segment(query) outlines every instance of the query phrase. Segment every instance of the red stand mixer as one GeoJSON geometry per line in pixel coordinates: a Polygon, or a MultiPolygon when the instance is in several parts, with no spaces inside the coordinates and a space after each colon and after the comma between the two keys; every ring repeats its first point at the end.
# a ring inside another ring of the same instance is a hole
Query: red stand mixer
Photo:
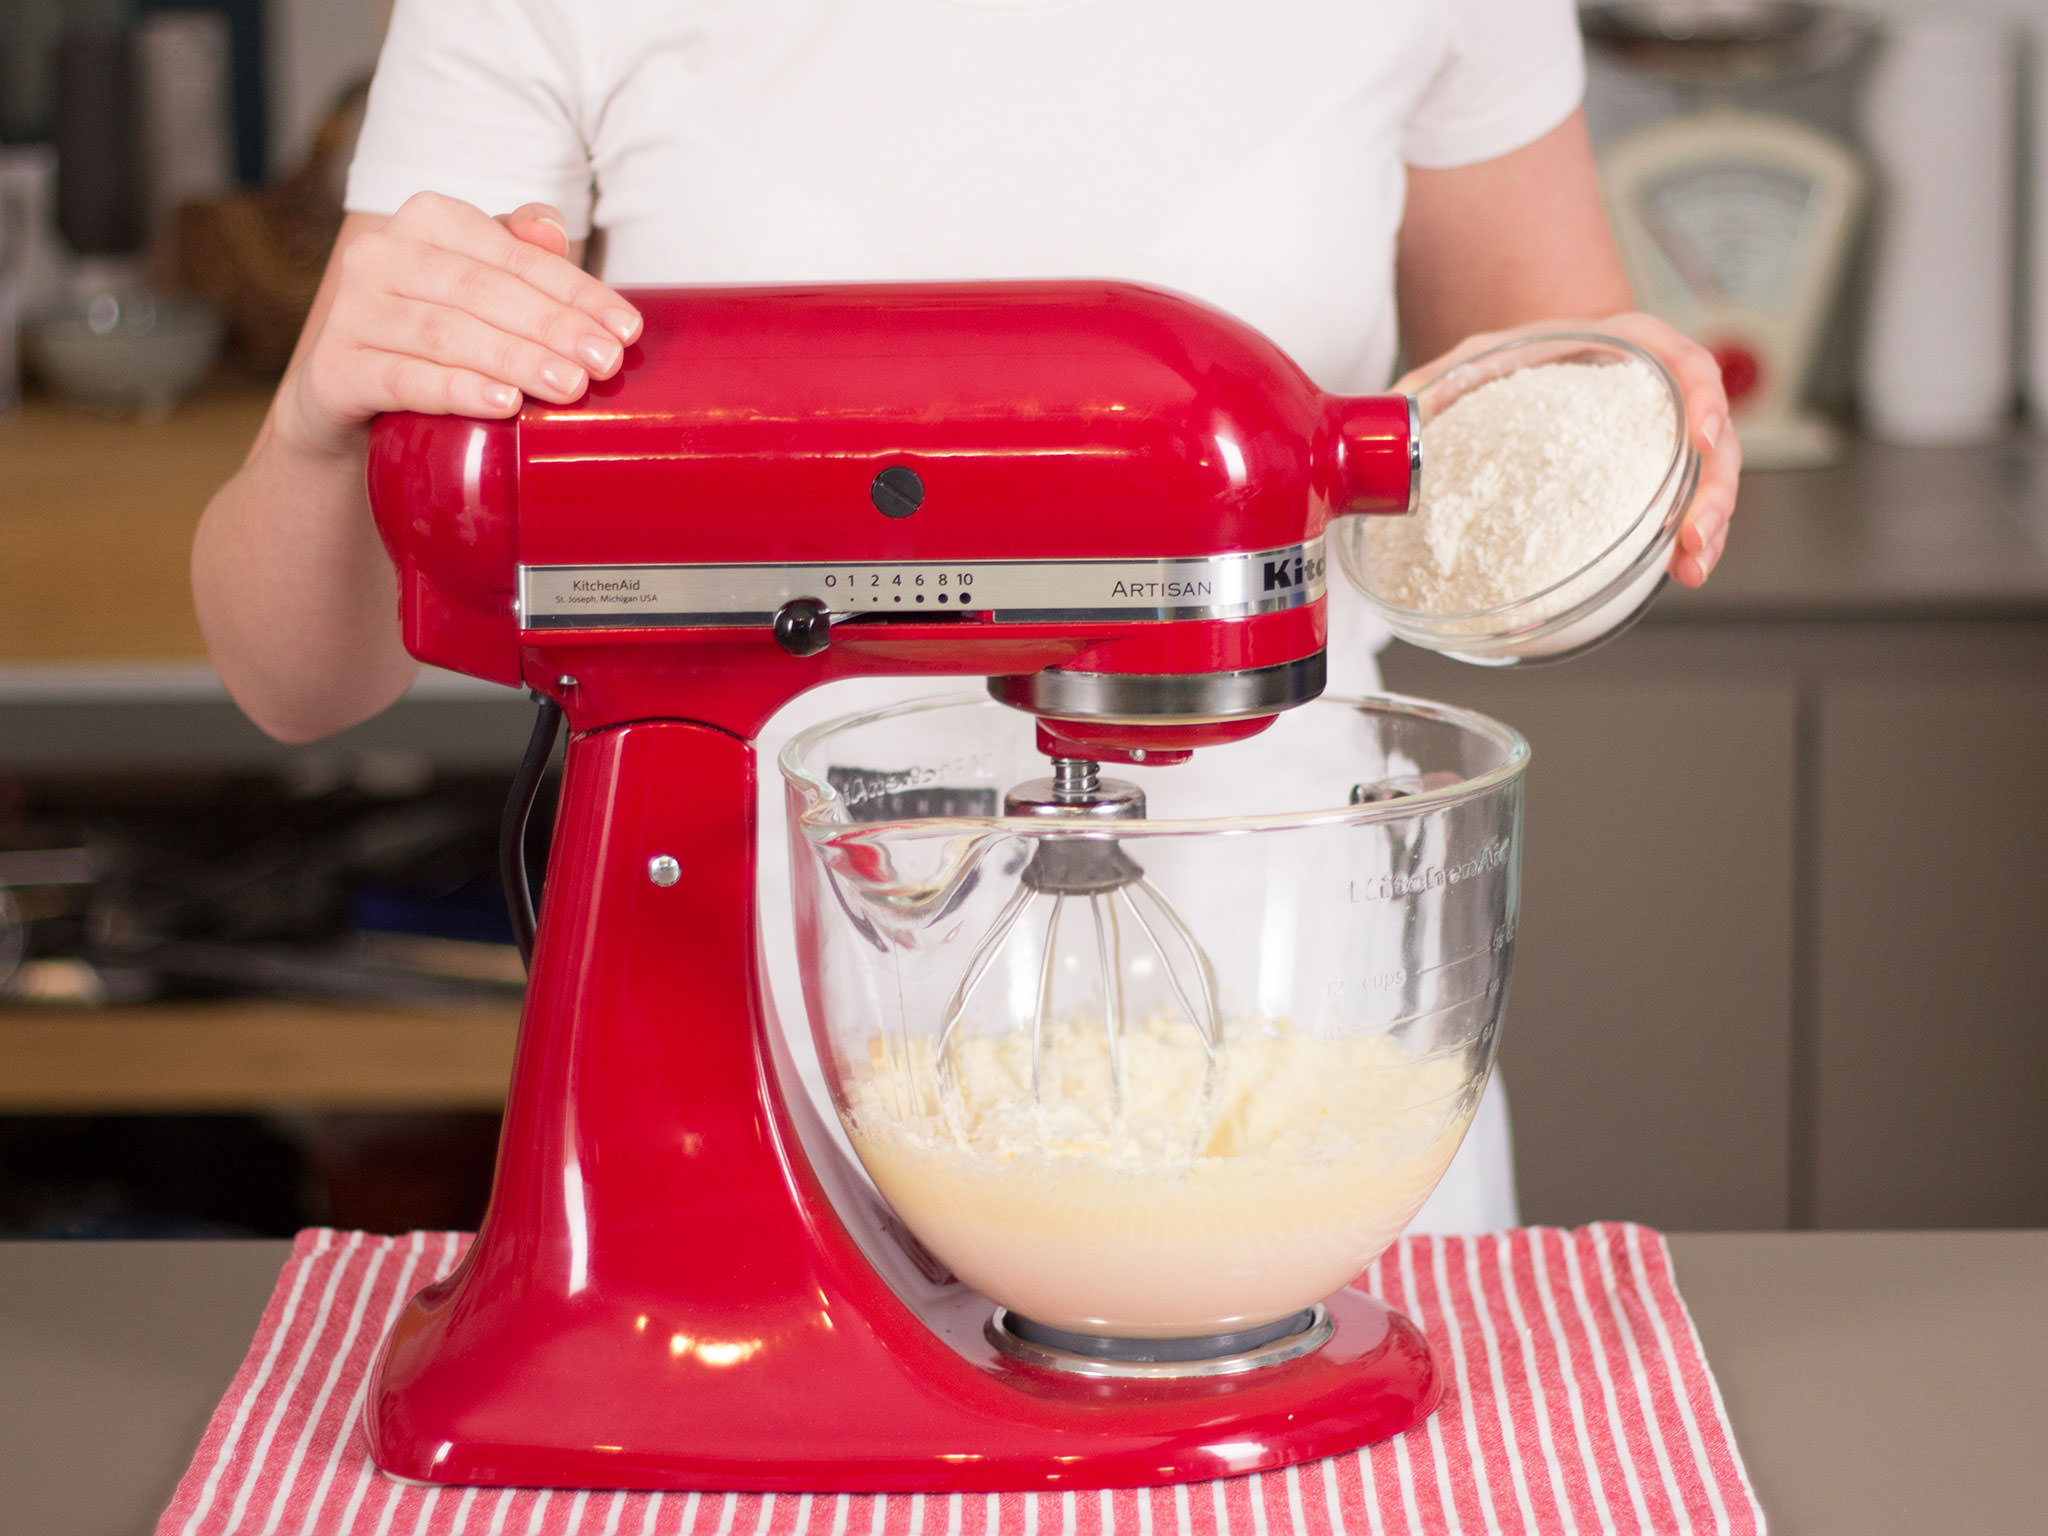
{"type": "Polygon", "coordinates": [[[1037,718],[1041,749],[1064,762],[1158,763],[1247,735],[1323,688],[1323,531],[1333,515],[1410,509],[1419,434],[1408,398],[1326,396],[1270,342],[1221,313],[1166,293],[1108,283],[641,291],[645,334],[616,375],[567,408],[531,404],[512,422],[399,415],[376,424],[370,454],[371,501],[400,576],[406,646],[423,661],[534,691],[561,706],[572,732],[491,1208],[461,1267],[411,1300],[382,1351],[367,1411],[372,1454],[388,1473],[429,1482],[595,1487],[883,1491],[1129,1486],[1247,1473],[1352,1448],[1406,1429],[1435,1408],[1442,1382],[1417,1330],[1357,1291],[1330,1297],[1321,1346],[1254,1370],[1107,1378],[1045,1370],[993,1347],[987,1302],[920,1256],[830,1137],[797,1081],[767,1002],[755,931],[755,735],[778,707],[821,682],[860,675],[971,675],[1037,718]]]}

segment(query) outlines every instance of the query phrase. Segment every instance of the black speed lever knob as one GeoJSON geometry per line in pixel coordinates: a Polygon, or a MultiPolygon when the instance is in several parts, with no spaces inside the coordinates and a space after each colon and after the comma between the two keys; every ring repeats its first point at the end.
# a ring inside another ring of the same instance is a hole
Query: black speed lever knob
{"type": "Polygon", "coordinates": [[[797,598],[787,602],[777,611],[773,623],[773,634],[778,645],[792,656],[802,658],[816,655],[826,650],[830,640],[830,618],[825,605],[814,598],[797,598]]]}

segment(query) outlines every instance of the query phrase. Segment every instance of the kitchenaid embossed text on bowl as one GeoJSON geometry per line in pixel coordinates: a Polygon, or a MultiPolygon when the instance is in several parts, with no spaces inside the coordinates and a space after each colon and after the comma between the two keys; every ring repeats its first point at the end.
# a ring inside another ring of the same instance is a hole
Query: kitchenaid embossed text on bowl
{"type": "Polygon", "coordinates": [[[799,936],[813,1028],[843,1127],[873,1182],[913,1234],[945,1265],[1005,1309],[1000,1325],[1078,1356],[1119,1357],[1119,1341],[1180,1340],[1182,1356],[1299,1318],[1353,1278],[1401,1231],[1435,1186],[1465,1131],[1492,1062],[1513,953],[1523,741],[1483,717],[1406,700],[1326,698],[1292,710],[1261,735],[1166,768],[1116,768],[1110,783],[1143,796],[1144,816],[1106,819],[995,813],[1000,795],[1042,768],[1029,720],[982,699],[910,705],[819,726],[785,748],[799,936]]]}

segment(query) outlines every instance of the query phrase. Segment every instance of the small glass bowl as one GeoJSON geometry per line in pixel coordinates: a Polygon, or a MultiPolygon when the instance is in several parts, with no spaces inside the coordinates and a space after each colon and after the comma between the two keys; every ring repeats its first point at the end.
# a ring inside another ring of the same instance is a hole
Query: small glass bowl
{"type": "Polygon", "coordinates": [[[1676,427],[1672,453],[1650,499],[1621,535],[1583,568],[1536,592],[1501,606],[1461,613],[1425,612],[1388,601],[1375,578],[1368,536],[1372,519],[1359,515],[1336,520],[1329,533],[1341,568],[1397,637],[1463,661],[1492,666],[1554,661],[1577,655],[1625,630],[1644,612],[1664,583],[1670,552],[1699,478],[1700,461],[1685,429],[1685,401],[1676,380],[1653,354],[1620,338],[1596,333],[1558,332],[1517,339],[1486,350],[1429,379],[1417,392],[1419,419],[1424,426],[1472,390],[1522,369],[1565,362],[1615,365],[1635,360],[1649,367],[1666,386],[1676,427]]]}

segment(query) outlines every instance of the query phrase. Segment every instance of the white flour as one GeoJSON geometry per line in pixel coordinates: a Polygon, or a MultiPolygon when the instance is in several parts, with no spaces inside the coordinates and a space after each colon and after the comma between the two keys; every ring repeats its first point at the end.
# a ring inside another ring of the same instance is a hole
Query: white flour
{"type": "MultiPolygon", "coordinates": [[[[1390,605],[1430,614],[1473,613],[1529,598],[1582,570],[1625,534],[1655,495],[1674,450],[1676,425],[1666,385],[1647,365],[1629,360],[1618,364],[1560,363],[1526,368],[1480,386],[1460,398],[1425,426],[1422,437],[1422,494],[1414,516],[1367,519],[1364,537],[1372,594],[1390,605]]],[[[1588,594],[1570,587],[1543,601],[1533,618],[1560,612],[1588,594]]],[[[1654,519],[1642,532],[1645,542],[1655,535],[1654,519]]]]}
{"type": "Polygon", "coordinates": [[[1106,1035],[1095,1019],[1068,1018],[1049,1025],[1041,1050],[1042,1088],[1034,1094],[1029,1027],[958,1042],[951,1082],[943,1085],[926,1036],[895,1047],[877,1038],[866,1061],[851,1064],[846,1089],[850,1139],[882,1194],[926,1246],[971,1286],[1040,1322],[1072,1330],[1137,1336],[1198,1334],[1251,1326],[1308,1306],[1352,1280],[1405,1226],[1441,1177],[1467,1127],[1481,1087],[1462,1052],[1415,1056],[1380,1034],[1325,1039],[1281,1024],[1249,1019],[1228,1027],[1212,1072],[1200,1039],[1185,1021],[1156,1018],[1130,1024],[1121,1040],[1123,1104],[1113,1104],[1106,1035]]]}

